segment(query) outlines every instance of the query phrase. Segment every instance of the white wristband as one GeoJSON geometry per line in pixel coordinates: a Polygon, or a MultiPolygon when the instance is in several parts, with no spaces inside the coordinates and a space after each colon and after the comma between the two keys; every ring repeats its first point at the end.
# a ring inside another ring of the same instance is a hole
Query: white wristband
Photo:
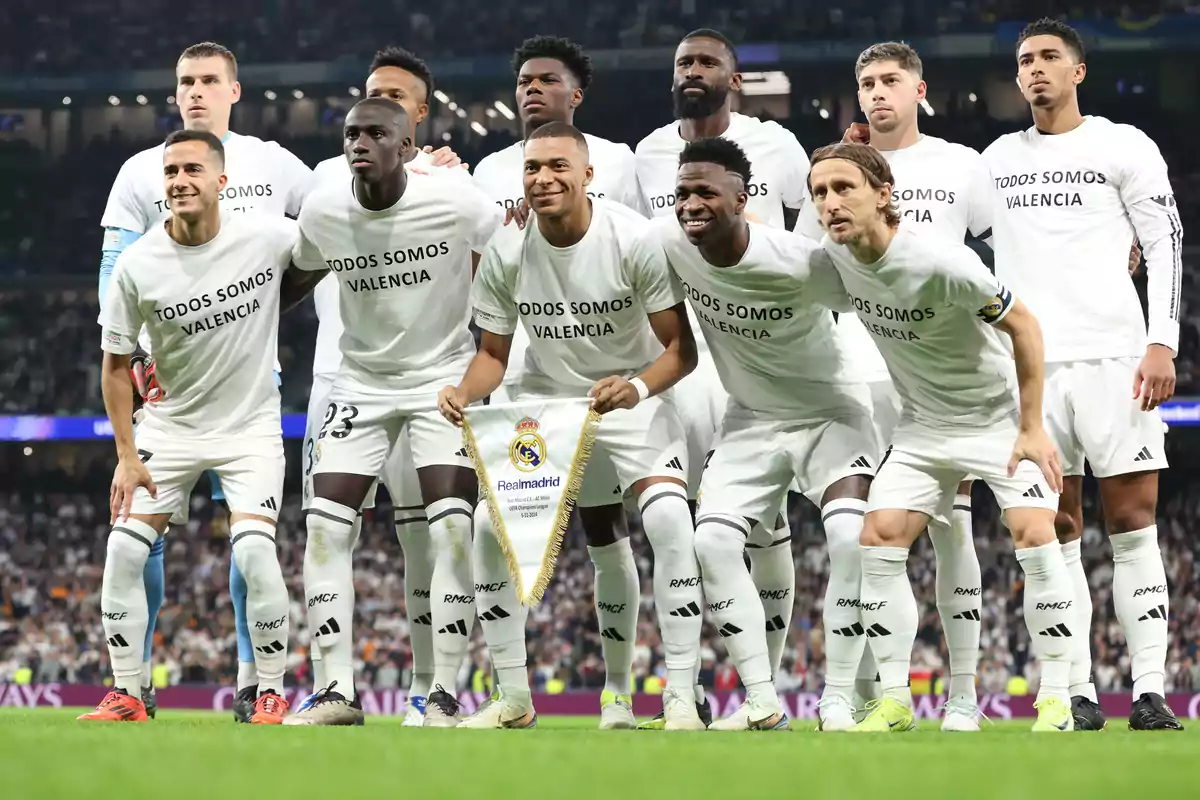
{"type": "Polygon", "coordinates": [[[640,402],[645,400],[650,396],[650,392],[646,384],[639,377],[634,377],[629,382],[634,386],[637,391],[640,402]]]}

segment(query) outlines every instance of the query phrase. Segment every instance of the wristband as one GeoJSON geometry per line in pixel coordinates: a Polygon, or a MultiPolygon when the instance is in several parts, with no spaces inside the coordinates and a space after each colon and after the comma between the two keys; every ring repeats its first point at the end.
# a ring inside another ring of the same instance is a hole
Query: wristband
{"type": "Polygon", "coordinates": [[[647,386],[641,378],[635,377],[629,381],[635,388],[638,394],[639,402],[646,400],[650,396],[650,392],[647,386]]]}

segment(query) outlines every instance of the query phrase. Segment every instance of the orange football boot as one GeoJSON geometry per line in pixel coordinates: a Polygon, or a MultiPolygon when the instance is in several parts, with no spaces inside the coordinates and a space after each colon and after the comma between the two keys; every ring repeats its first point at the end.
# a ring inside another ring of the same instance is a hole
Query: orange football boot
{"type": "Polygon", "coordinates": [[[94,711],[81,715],[76,719],[84,721],[143,722],[149,722],[149,717],[142,701],[117,689],[108,693],[99,704],[94,711]]]}
{"type": "Polygon", "coordinates": [[[250,719],[250,724],[281,724],[289,708],[288,700],[267,689],[256,701],[253,713],[250,719]]]}

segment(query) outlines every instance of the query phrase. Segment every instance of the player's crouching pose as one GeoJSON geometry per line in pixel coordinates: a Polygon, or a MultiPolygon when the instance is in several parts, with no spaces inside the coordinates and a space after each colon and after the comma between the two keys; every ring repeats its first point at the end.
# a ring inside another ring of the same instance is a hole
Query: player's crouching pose
{"type": "MultiPolygon", "coordinates": [[[[630,489],[655,556],[654,588],[668,674],[664,703],[666,730],[704,730],[692,693],[694,663],[699,656],[702,599],[687,497],[687,450],[682,426],[671,402],[659,396],[691,371],[696,363],[695,343],[683,308],[683,295],[649,229],[651,223],[620,204],[586,195],[592,174],[586,137],[568,123],[550,122],[531,133],[524,146],[524,196],[535,216],[533,225],[504,227],[488,246],[475,281],[473,299],[477,323],[483,331],[481,347],[457,386],[446,386],[439,395],[439,407],[448,420],[460,425],[464,408],[494,392],[504,379],[513,335],[520,322],[531,335],[521,380],[510,392],[514,400],[591,395],[594,409],[604,414],[577,503],[600,587],[601,572],[615,570],[624,576],[621,596],[596,595],[608,674],[600,728],[636,728],[628,697],[638,609],[638,576],[624,532],[613,527],[622,518],[621,496],[630,489]]],[[[476,585],[496,588],[478,592],[480,609],[495,606],[507,612],[480,616],[495,667],[501,695],[498,714],[480,714],[463,723],[465,727],[530,727],[536,722],[526,670],[524,620],[489,518],[476,517],[476,585]]]]}
{"type": "Polygon", "coordinates": [[[862,622],[879,669],[883,695],[855,732],[898,732],[914,728],[908,675],[918,623],[918,611],[906,570],[909,548],[932,517],[949,518],[958,484],[968,474],[984,479],[996,496],[1025,575],[1024,616],[1042,670],[1034,731],[1072,730],[1068,691],[1070,637],[1082,635],[1071,614],[1071,586],[1053,524],[1062,480],[1057,452],[1042,423],[1043,353],[1040,328],[1032,313],[992,276],[970,248],[901,226],[892,198],[893,177],[887,162],[876,150],[860,144],[836,144],[814,152],[809,181],[815,205],[827,234],[825,245],[863,323],[876,340],[902,401],[902,412],[885,459],[872,486],[862,537],[862,622]],[[1007,354],[996,329],[1011,337],[1014,357],[1007,354]]]}
{"type": "Polygon", "coordinates": [[[287,709],[283,686],[289,629],[289,599],[275,550],[275,525],[282,496],[284,465],[279,396],[273,371],[282,286],[285,306],[298,300],[313,285],[309,276],[288,269],[297,233],[293,221],[254,213],[222,212],[217,201],[226,184],[223,145],[211,132],[178,131],[167,138],[163,155],[165,192],[171,203],[171,216],[124,251],[118,259],[101,317],[104,355],[102,389],[119,456],[109,498],[114,526],[108,540],[101,596],[103,624],[115,676],[114,688],[85,720],[146,721],[146,708],[135,695],[142,670],[142,649],[149,616],[142,567],[173,514],[186,517],[191,490],[204,470],[218,474],[230,506],[233,557],[248,583],[247,619],[255,656],[259,691],[251,723],[280,724],[287,709]],[[134,436],[128,362],[144,325],[156,357],[162,400],[145,406],[145,417],[134,436]]]}
{"type": "Polygon", "coordinates": [[[789,485],[795,481],[806,496],[821,508],[829,545],[831,576],[825,602],[827,677],[819,712],[822,730],[844,730],[854,725],[851,695],[865,640],[859,622],[859,539],[870,481],[880,450],[870,421],[867,388],[835,377],[844,372],[830,308],[849,310],[849,301],[823,250],[815,241],[745,219],[752,167],[740,145],[718,137],[691,141],[681,154],[674,199],[677,219],[658,221],[666,255],[699,319],[722,382],[731,396],[713,453],[704,472],[697,521],[696,544],[709,609],[747,690],[747,702],[739,712],[712,724],[710,730],[785,729],[789,724],[775,691],[766,631],[782,626],[792,604],[768,620],[751,575],[743,564],[743,553],[755,524],[775,518],[789,485]]]}
{"type": "Polygon", "coordinates": [[[458,431],[436,411],[436,390],[463,373],[475,347],[468,327],[472,251],[480,251],[502,220],[502,211],[471,186],[406,172],[403,159],[412,142],[406,109],[388,99],[370,98],[357,103],[345,118],[343,148],[354,176],[351,184],[320,186],[308,197],[301,214],[296,266],[322,274],[332,269],[338,281],[339,306],[345,330],[340,340],[342,363],[329,396],[330,406],[314,450],[313,497],[308,507],[304,581],[311,630],[330,685],[286,724],[342,725],[363,724],[364,716],[356,701],[351,630],[354,599],[352,566],[353,530],[358,510],[400,436],[409,437],[435,555],[431,589],[460,599],[460,604],[444,606],[457,616],[439,621],[434,607],[434,690],[428,697],[424,726],[445,727],[457,724],[458,704],[453,696],[462,650],[446,641],[469,636],[472,598],[469,538],[477,491],[474,472],[458,431]]]}

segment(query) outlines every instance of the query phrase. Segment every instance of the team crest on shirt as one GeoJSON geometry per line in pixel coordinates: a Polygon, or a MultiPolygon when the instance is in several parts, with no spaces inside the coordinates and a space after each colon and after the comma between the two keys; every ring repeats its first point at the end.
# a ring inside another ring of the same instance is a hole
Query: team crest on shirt
{"type": "Polygon", "coordinates": [[[518,469],[525,472],[533,472],[540,468],[545,461],[547,450],[546,442],[538,432],[539,422],[529,417],[524,417],[514,426],[517,433],[510,445],[510,461],[518,469]]]}

